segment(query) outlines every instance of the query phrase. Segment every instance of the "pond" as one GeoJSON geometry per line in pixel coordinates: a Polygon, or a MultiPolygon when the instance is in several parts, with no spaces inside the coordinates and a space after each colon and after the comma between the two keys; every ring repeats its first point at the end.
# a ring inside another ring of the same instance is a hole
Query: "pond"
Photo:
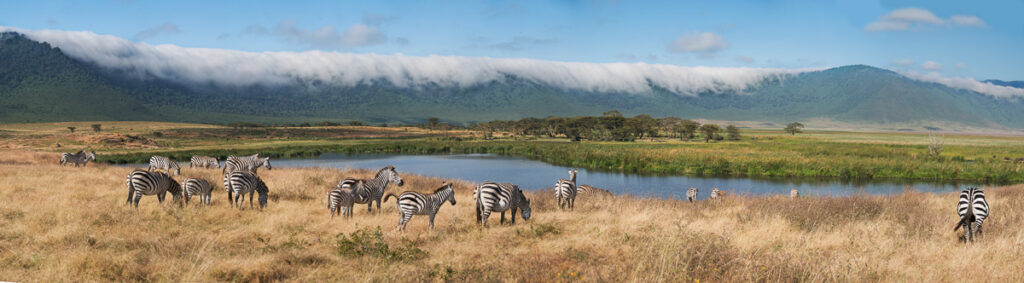
{"type": "MultiPolygon", "coordinates": [[[[690,187],[699,188],[699,199],[706,198],[714,186],[731,193],[758,195],[783,194],[788,195],[791,188],[797,188],[802,195],[823,196],[842,196],[858,194],[893,194],[909,189],[926,192],[950,192],[980,183],[947,183],[906,180],[880,180],[852,181],[832,179],[745,178],[678,176],[651,176],[579,169],[577,184],[586,184],[609,190],[616,194],[628,194],[664,198],[685,198],[685,191],[690,187]]],[[[394,165],[399,173],[408,173],[466,180],[474,182],[493,181],[514,183],[527,190],[534,190],[552,187],[559,178],[568,178],[569,167],[557,166],[524,158],[487,154],[433,155],[368,155],[350,156],[342,154],[323,154],[316,158],[271,160],[274,168],[295,167],[318,167],[379,169],[387,165],[394,165]]]]}

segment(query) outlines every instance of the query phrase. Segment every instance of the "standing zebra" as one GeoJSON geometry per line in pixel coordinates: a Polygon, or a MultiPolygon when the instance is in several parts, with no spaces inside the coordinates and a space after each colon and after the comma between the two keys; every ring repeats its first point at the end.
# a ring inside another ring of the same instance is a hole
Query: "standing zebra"
{"type": "Polygon", "coordinates": [[[264,167],[268,170],[273,169],[269,161],[270,157],[263,158],[259,158],[258,153],[252,155],[239,157],[233,155],[228,157],[225,162],[222,172],[225,174],[238,171],[248,172],[256,174],[259,167],[264,167]]]}
{"type": "Polygon", "coordinates": [[[180,166],[175,162],[166,157],[154,155],[150,159],[149,164],[149,170],[152,171],[156,169],[161,169],[170,174],[172,169],[175,175],[180,175],[180,166]]]}
{"type": "Polygon", "coordinates": [[[350,190],[354,196],[354,202],[360,204],[364,203],[368,205],[368,211],[372,211],[373,202],[376,202],[379,213],[381,209],[380,203],[386,188],[389,183],[394,183],[399,186],[403,186],[404,182],[398,174],[393,165],[387,165],[376,173],[374,179],[368,180],[363,179],[347,178],[340,182],[338,187],[342,188],[346,188],[350,190]]]}
{"type": "Polygon", "coordinates": [[[426,195],[417,192],[409,191],[404,192],[400,195],[389,193],[384,198],[384,203],[391,197],[395,195],[400,218],[397,230],[404,231],[406,225],[414,215],[429,215],[429,228],[433,229],[436,214],[445,201],[449,201],[453,207],[456,203],[452,183],[446,183],[435,190],[432,194],[426,195]]]}
{"type": "Polygon", "coordinates": [[[963,190],[960,196],[958,204],[958,213],[960,220],[954,229],[956,231],[963,226],[965,235],[964,233],[965,242],[969,242],[973,241],[975,237],[975,233],[980,234],[983,221],[986,219],[989,213],[989,206],[985,198],[983,189],[971,187],[963,190]]]}
{"type": "Polygon", "coordinates": [[[241,206],[244,201],[246,192],[248,193],[250,198],[250,208],[253,208],[253,194],[258,192],[259,198],[259,203],[261,211],[266,206],[269,189],[263,181],[257,176],[248,172],[232,172],[227,175],[226,180],[226,187],[230,189],[234,194],[234,198],[232,201],[232,206],[236,206],[241,209],[241,206]]]}
{"type": "Polygon", "coordinates": [[[336,213],[351,218],[355,199],[355,196],[350,189],[342,189],[340,186],[328,192],[328,207],[330,211],[332,220],[336,213]]]}
{"type": "Polygon", "coordinates": [[[576,193],[577,197],[585,196],[588,197],[611,197],[614,195],[610,191],[591,186],[590,185],[582,184],[577,187],[577,191],[576,193]]]}
{"type": "Polygon", "coordinates": [[[212,157],[206,156],[193,155],[190,160],[190,168],[200,167],[205,168],[220,168],[219,162],[216,158],[212,157]]]}
{"type": "Polygon", "coordinates": [[[61,154],[60,165],[65,165],[68,163],[73,163],[77,168],[80,164],[83,167],[85,167],[89,161],[95,160],[95,152],[93,151],[87,153],[83,151],[78,152],[73,154],[65,152],[61,154]]]}
{"type": "Polygon", "coordinates": [[[797,188],[792,188],[790,192],[790,198],[798,198],[799,196],[799,190],[798,192],[797,188]]]}
{"type": "Polygon", "coordinates": [[[559,179],[556,184],[555,189],[555,197],[560,209],[564,209],[567,205],[571,209],[573,209],[576,195],[576,182],[577,170],[573,169],[568,171],[571,179],[559,179]]]}
{"type": "Polygon", "coordinates": [[[126,202],[130,206],[133,202],[136,209],[143,195],[156,195],[161,204],[164,200],[167,192],[171,193],[174,202],[180,202],[182,195],[182,190],[180,184],[172,178],[166,174],[161,172],[153,172],[136,169],[129,174],[126,182],[128,186],[128,198],[126,202]]]}
{"type": "Polygon", "coordinates": [[[686,193],[686,197],[687,201],[692,202],[696,201],[698,196],[698,189],[694,187],[692,187],[688,189],[686,193]]]}
{"type": "Polygon", "coordinates": [[[711,192],[709,196],[709,199],[715,199],[719,198],[722,193],[719,188],[715,187],[714,187],[711,192]]]}
{"type": "Polygon", "coordinates": [[[184,181],[185,203],[187,206],[192,196],[198,196],[200,203],[205,205],[209,205],[211,196],[212,186],[207,180],[199,178],[189,178],[184,181]]]}
{"type": "Polygon", "coordinates": [[[476,201],[477,219],[483,227],[486,227],[486,223],[491,212],[501,212],[501,223],[503,224],[505,220],[505,211],[511,209],[511,223],[514,224],[517,209],[522,209],[521,216],[523,220],[529,220],[531,211],[530,208],[530,201],[525,196],[518,186],[508,183],[497,183],[488,181],[477,186],[474,191],[474,200],[476,201]]]}

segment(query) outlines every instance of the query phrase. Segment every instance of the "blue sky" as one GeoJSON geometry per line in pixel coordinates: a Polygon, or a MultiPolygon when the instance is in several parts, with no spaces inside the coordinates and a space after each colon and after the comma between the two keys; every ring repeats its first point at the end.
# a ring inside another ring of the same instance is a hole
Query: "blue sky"
{"type": "Polygon", "coordinates": [[[255,1],[0,1],[0,25],[27,29],[84,30],[146,43],[253,51],[295,51],[316,50],[381,54],[477,56],[583,62],[640,62],[691,66],[798,68],[867,64],[891,69],[981,79],[1024,80],[1024,19],[1019,15],[1024,9],[1024,1],[765,1],[663,2],[625,1],[291,1],[287,3],[255,1]]]}

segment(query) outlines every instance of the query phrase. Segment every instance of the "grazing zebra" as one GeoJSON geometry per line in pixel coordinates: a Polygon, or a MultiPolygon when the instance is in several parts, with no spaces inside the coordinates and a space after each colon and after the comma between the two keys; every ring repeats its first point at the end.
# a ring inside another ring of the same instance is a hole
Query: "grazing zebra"
{"type": "Polygon", "coordinates": [[[180,202],[182,195],[182,189],[180,184],[172,178],[166,174],[161,172],[153,172],[136,169],[129,174],[126,181],[128,188],[128,197],[126,203],[130,205],[133,203],[136,209],[143,195],[156,195],[160,203],[163,202],[167,193],[171,194],[174,202],[180,202]]]}
{"type": "Polygon", "coordinates": [[[711,192],[709,196],[709,199],[716,199],[720,197],[721,196],[719,195],[724,193],[718,189],[720,188],[714,187],[711,192]]]}
{"type": "Polygon", "coordinates": [[[73,154],[65,152],[61,154],[60,165],[65,165],[68,163],[73,163],[77,168],[80,164],[84,168],[89,161],[95,160],[95,152],[88,152],[80,151],[73,154]]]}
{"type": "Polygon", "coordinates": [[[698,189],[694,187],[692,187],[688,189],[686,193],[686,197],[687,201],[692,202],[696,201],[698,196],[698,189]]]}
{"type": "Polygon", "coordinates": [[[192,196],[198,196],[200,203],[205,205],[209,205],[211,196],[212,186],[207,180],[199,178],[189,178],[184,181],[185,203],[187,206],[192,196]]]}
{"type": "Polygon", "coordinates": [[[241,206],[244,201],[246,192],[248,193],[250,198],[250,208],[253,208],[253,194],[258,193],[260,209],[262,210],[266,206],[269,189],[263,181],[257,176],[249,172],[232,172],[227,175],[226,180],[227,180],[226,185],[234,194],[234,198],[232,201],[232,206],[236,206],[241,209],[241,206]]]}
{"type": "Polygon", "coordinates": [[[330,211],[332,220],[336,213],[351,218],[355,199],[355,196],[350,189],[343,189],[340,187],[336,187],[336,188],[328,192],[328,207],[330,211]]]}
{"type": "Polygon", "coordinates": [[[404,231],[407,223],[409,222],[413,215],[429,215],[429,228],[433,229],[436,214],[445,201],[450,202],[453,207],[456,203],[452,183],[446,183],[435,190],[432,194],[426,195],[421,193],[409,191],[403,192],[400,196],[389,192],[384,198],[385,203],[390,197],[395,196],[400,217],[398,228],[399,231],[404,231]]]}
{"type": "Polygon", "coordinates": [[[205,168],[220,168],[219,162],[216,158],[212,157],[206,156],[193,155],[190,160],[190,168],[200,167],[205,168]]]}
{"type": "Polygon", "coordinates": [[[259,167],[264,167],[268,170],[273,169],[269,161],[270,157],[263,158],[259,158],[258,153],[253,155],[239,157],[233,155],[228,157],[225,162],[222,172],[226,174],[237,171],[248,172],[256,174],[259,167]]]}
{"type": "Polygon", "coordinates": [[[799,196],[799,190],[798,192],[797,188],[792,188],[790,192],[790,197],[793,198],[798,198],[799,196]]]}
{"type": "Polygon", "coordinates": [[[610,191],[584,184],[578,186],[576,192],[577,197],[585,196],[586,197],[611,197],[614,195],[610,191]]]}
{"type": "Polygon", "coordinates": [[[483,227],[486,227],[486,223],[491,212],[501,212],[501,225],[505,220],[505,211],[511,209],[511,223],[514,224],[517,209],[522,209],[521,216],[523,220],[529,220],[531,211],[530,208],[530,201],[517,186],[509,183],[484,182],[476,187],[474,191],[474,200],[476,201],[477,219],[483,227]]]}
{"type": "Polygon", "coordinates": [[[381,209],[381,200],[384,195],[384,191],[389,183],[394,183],[399,186],[403,186],[404,182],[398,174],[393,165],[387,165],[376,173],[374,179],[368,180],[363,179],[347,178],[342,181],[338,184],[338,188],[346,188],[350,190],[354,196],[354,202],[360,204],[364,203],[368,205],[368,211],[372,211],[373,202],[377,203],[378,213],[381,209]]]}
{"type": "Polygon", "coordinates": [[[172,172],[172,168],[175,175],[180,175],[180,166],[175,162],[166,157],[153,155],[150,159],[149,164],[149,170],[153,171],[156,169],[161,169],[168,173],[168,174],[172,172]]]}
{"type": "Polygon", "coordinates": [[[989,213],[989,206],[985,198],[983,189],[971,187],[963,190],[960,196],[958,204],[958,214],[961,218],[954,229],[954,232],[963,226],[965,235],[964,233],[965,242],[970,242],[974,240],[976,233],[980,234],[983,221],[986,219],[989,213]]]}
{"type": "Polygon", "coordinates": [[[571,179],[559,179],[556,184],[555,189],[555,197],[560,209],[564,209],[567,205],[571,209],[573,209],[577,190],[576,183],[577,169],[573,169],[568,171],[571,179]]]}

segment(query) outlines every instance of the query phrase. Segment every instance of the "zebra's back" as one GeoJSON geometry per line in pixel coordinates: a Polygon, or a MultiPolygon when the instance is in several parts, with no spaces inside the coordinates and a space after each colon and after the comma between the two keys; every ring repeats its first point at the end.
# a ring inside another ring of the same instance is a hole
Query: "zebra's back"
{"type": "Polygon", "coordinates": [[[969,188],[962,191],[958,205],[958,215],[962,218],[969,213],[974,214],[976,226],[980,227],[984,220],[989,215],[989,206],[985,197],[983,190],[979,188],[969,188]]]}
{"type": "Polygon", "coordinates": [[[687,201],[692,202],[696,201],[698,196],[698,189],[694,187],[692,187],[688,189],[686,193],[686,197],[687,201]]]}
{"type": "Polygon", "coordinates": [[[244,194],[249,193],[249,194],[258,193],[260,208],[264,208],[266,205],[269,189],[263,181],[253,173],[240,171],[229,173],[226,178],[226,184],[234,195],[236,204],[244,198],[244,194]]]}

